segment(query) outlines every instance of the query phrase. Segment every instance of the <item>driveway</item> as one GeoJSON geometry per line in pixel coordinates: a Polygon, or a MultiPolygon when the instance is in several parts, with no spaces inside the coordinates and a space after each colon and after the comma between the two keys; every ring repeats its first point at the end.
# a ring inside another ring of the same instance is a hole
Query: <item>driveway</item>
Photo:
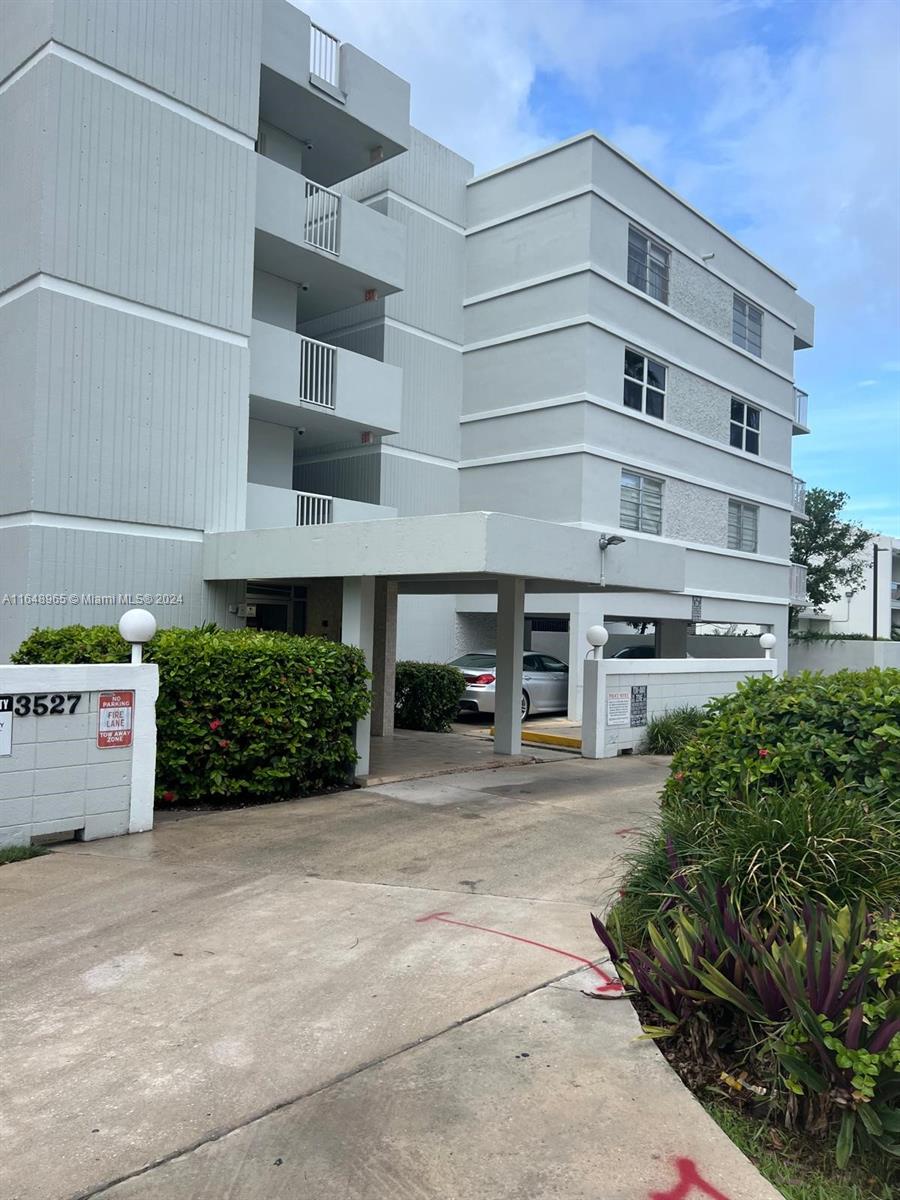
{"type": "Polygon", "coordinates": [[[584,962],[603,959],[587,916],[615,887],[617,855],[653,812],[666,761],[641,757],[590,762],[562,754],[546,762],[401,782],[304,801],[165,821],[152,833],[60,848],[49,856],[0,869],[6,1052],[0,1193],[9,1200],[41,1200],[102,1194],[114,1200],[437,1200],[657,1200],[691,1196],[692,1171],[729,1200],[778,1200],[773,1191],[703,1113],[640,1032],[628,1001],[588,997],[604,979],[584,962]]]}

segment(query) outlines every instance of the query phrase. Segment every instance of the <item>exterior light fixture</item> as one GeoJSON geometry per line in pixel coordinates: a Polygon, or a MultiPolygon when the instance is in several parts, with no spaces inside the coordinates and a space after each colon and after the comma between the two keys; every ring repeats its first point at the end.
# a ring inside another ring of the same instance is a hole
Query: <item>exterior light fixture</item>
{"type": "Polygon", "coordinates": [[[623,544],[627,540],[623,537],[615,534],[611,535],[602,534],[598,540],[598,544],[600,552],[600,588],[605,587],[606,582],[605,575],[605,552],[609,547],[623,544]]]}
{"type": "Polygon", "coordinates": [[[765,657],[768,659],[772,657],[772,651],[777,642],[776,636],[771,633],[763,633],[759,639],[759,644],[765,652],[765,657]]]}
{"type": "Polygon", "coordinates": [[[586,639],[591,648],[589,655],[595,659],[601,656],[599,653],[603,646],[608,642],[609,634],[606,628],[601,625],[595,625],[588,628],[586,632],[586,639]]]}
{"type": "Polygon", "coordinates": [[[118,630],[123,639],[131,644],[131,661],[133,665],[140,664],[142,660],[142,645],[150,640],[154,635],[157,629],[157,621],[153,614],[145,609],[131,609],[122,615],[118,623],[118,630]]]}

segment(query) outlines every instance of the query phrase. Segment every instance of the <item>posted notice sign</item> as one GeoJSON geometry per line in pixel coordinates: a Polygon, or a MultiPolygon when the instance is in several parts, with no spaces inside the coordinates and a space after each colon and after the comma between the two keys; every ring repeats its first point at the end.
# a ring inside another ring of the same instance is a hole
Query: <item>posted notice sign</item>
{"type": "Polygon", "coordinates": [[[0,757],[11,757],[12,751],[13,712],[12,705],[13,696],[0,696],[0,757]]]}
{"type": "Polygon", "coordinates": [[[631,688],[611,689],[607,691],[607,726],[626,726],[630,725],[631,703],[631,688]]]}
{"type": "Polygon", "coordinates": [[[100,748],[129,747],[132,743],[132,738],[134,703],[134,691],[121,691],[119,692],[103,692],[99,693],[97,746],[100,748]]]}

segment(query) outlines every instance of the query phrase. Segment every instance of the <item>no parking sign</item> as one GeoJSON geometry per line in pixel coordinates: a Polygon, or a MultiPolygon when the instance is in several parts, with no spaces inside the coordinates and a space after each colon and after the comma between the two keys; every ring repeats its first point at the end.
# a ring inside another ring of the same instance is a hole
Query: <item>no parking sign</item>
{"type": "Polygon", "coordinates": [[[132,738],[134,703],[134,691],[121,691],[119,692],[100,692],[98,703],[98,725],[97,744],[99,748],[129,747],[132,743],[132,738]]]}

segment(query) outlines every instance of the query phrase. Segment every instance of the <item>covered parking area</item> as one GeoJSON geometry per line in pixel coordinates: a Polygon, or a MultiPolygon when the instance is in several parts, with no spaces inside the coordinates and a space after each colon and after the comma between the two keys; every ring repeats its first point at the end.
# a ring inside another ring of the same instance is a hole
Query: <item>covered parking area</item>
{"type": "Polygon", "coordinates": [[[600,531],[534,520],[503,513],[471,512],[333,524],[206,534],[204,542],[204,579],[209,583],[232,583],[250,580],[302,584],[329,581],[339,609],[340,641],[361,647],[374,677],[372,714],[356,728],[357,776],[361,781],[369,775],[370,738],[392,735],[394,679],[398,595],[495,593],[497,597],[497,671],[494,750],[499,755],[518,755],[521,750],[521,698],[526,594],[533,593],[685,591],[685,552],[681,547],[635,540],[616,546],[614,552],[600,549],[600,531]]]}

